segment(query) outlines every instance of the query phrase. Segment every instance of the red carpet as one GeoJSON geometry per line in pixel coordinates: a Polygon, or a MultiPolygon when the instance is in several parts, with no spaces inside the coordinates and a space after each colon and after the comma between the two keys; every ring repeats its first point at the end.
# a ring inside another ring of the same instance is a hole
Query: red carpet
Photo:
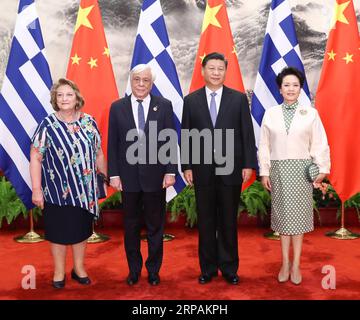
{"type": "MultiPolygon", "coordinates": [[[[196,282],[199,272],[197,253],[197,230],[178,227],[165,230],[177,236],[175,240],[165,243],[164,261],[161,271],[161,284],[157,287],[151,287],[147,282],[145,268],[139,283],[131,288],[124,282],[128,272],[125,256],[121,229],[98,229],[97,231],[109,235],[112,240],[99,244],[88,245],[87,258],[87,270],[94,284],[88,287],[82,287],[70,279],[71,260],[68,256],[66,289],[56,290],[51,287],[52,271],[52,261],[48,243],[22,244],[14,242],[13,237],[22,234],[25,230],[19,231],[0,230],[0,299],[98,299],[175,300],[197,300],[201,299],[232,300],[247,300],[288,299],[293,300],[360,299],[360,240],[335,240],[324,236],[325,231],[334,230],[330,227],[317,227],[315,231],[305,236],[302,261],[303,283],[298,287],[291,283],[279,284],[276,278],[280,265],[280,242],[263,238],[264,229],[255,227],[239,227],[240,282],[238,286],[229,285],[220,276],[207,285],[201,285],[196,282]],[[36,290],[25,290],[21,288],[21,280],[24,275],[20,271],[24,265],[33,265],[36,269],[36,290]],[[333,265],[336,269],[336,290],[326,290],[322,288],[321,281],[324,276],[321,272],[323,265],[333,265]]],[[[142,242],[143,252],[146,256],[146,242],[142,242]]],[[[360,232],[359,226],[350,228],[354,232],[360,232]]]]}

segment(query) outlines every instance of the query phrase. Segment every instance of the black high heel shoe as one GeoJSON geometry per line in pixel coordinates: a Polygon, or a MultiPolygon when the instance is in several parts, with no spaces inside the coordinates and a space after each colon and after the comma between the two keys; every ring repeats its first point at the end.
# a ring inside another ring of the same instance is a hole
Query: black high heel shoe
{"type": "Polygon", "coordinates": [[[65,277],[64,275],[64,279],[59,281],[52,281],[52,284],[53,288],[57,289],[61,289],[65,287],[65,277]]]}
{"type": "Polygon", "coordinates": [[[83,285],[87,285],[91,284],[91,281],[89,277],[80,277],[75,273],[74,269],[72,269],[71,274],[71,278],[75,280],[79,283],[83,285]]]}

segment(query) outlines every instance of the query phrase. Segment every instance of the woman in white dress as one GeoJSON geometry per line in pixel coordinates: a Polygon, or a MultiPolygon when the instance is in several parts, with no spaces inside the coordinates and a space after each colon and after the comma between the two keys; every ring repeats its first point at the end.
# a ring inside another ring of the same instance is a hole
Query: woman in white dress
{"type": "Polygon", "coordinates": [[[303,234],[314,230],[313,215],[313,186],[317,187],[330,171],[330,159],[329,148],[325,131],[320,118],[316,109],[308,106],[303,106],[299,104],[298,100],[305,78],[302,72],[292,67],[287,67],[278,74],[276,81],[284,100],[282,104],[266,110],[262,121],[259,148],[259,158],[260,174],[263,186],[271,192],[271,228],[280,234],[282,257],[282,264],[278,276],[278,282],[285,282],[290,279],[293,284],[300,284],[302,280],[300,265],[303,238],[303,234]],[[311,163],[315,163],[320,170],[313,183],[308,180],[306,174],[306,169],[311,163]],[[291,242],[293,247],[293,260],[290,264],[290,248],[291,242]]]}

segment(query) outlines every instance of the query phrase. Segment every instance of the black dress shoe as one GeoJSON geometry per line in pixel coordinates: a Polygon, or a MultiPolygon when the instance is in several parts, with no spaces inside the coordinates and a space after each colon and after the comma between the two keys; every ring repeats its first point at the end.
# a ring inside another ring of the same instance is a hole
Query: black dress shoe
{"type": "Polygon", "coordinates": [[[212,278],[217,276],[218,275],[217,272],[216,273],[206,274],[208,273],[203,273],[199,276],[198,280],[200,284],[204,284],[209,283],[212,279],[212,278]]]}
{"type": "Polygon", "coordinates": [[[53,288],[57,289],[61,289],[65,287],[65,276],[64,279],[59,281],[52,281],[52,284],[53,288]]]}
{"type": "Polygon", "coordinates": [[[148,280],[149,284],[154,285],[154,286],[159,284],[160,282],[160,278],[158,273],[149,273],[148,278],[148,280]]]}
{"type": "Polygon", "coordinates": [[[227,282],[231,284],[236,285],[239,283],[239,278],[237,274],[224,274],[223,276],[227,282]]]}
{"type": "Polygon", "coordinates": [[[127,284],[131,286],[137,283],[139,279],[139,274],[135,273],[129,273],[129,274],[126,280],[127,284]]]}
{"type": "Polygon", "coordinates": [[[83,285],[87,285],[91,284],[91,281],[89,277],[80,277],[75,273],[74,269],[72,269],[71,274],[71,278],[75,280],[79,283],[83,285]]]}
{"type": "Polygon", "coordinates": [[[198,279],[199,283],[201,284],[205,284],[211,281],[212,279],[212,277],[210,275],[206,274],[201,274],[198,279]]]}

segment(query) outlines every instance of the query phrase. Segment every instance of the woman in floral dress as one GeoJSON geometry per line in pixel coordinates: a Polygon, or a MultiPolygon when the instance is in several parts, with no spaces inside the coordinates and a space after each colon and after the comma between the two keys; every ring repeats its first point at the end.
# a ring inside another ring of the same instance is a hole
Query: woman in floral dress
{"type": "Polygon", "coordinates": [[[84,266],[84,260],[87,240],[92,233],[92,227],[93,219],[98,217],[99,211],[98,203],[97,172],[106,173],[106,166],[104,157],[101,147],[101,141],[96,122],[91,116],[80,111],[84,101],[76,84],[66,79],[61,79],[51,88],[51,103],[55,111],[44,119],[37,128],[32,139],[30,159],[30,171],[32,183],[32,200],[35,205],[43,209],[45,233],[45,237],[51,244],[51,250],[54,262],[54,272],[52,284],[54,288],[63,288],[65,284],[65,268],[67,245],[71,245],[73,253],[73,268],[71,272],[71,277],[78,282],[85,285],[91,283],[84,266]]]}

